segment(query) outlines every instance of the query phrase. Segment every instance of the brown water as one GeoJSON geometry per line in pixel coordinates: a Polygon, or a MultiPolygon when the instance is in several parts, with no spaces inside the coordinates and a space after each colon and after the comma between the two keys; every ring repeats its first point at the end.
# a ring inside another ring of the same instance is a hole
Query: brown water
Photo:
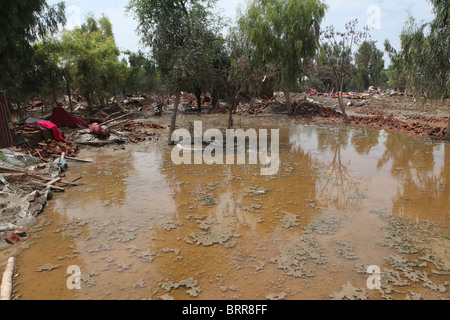
{"type": "MultiPolygon", "coordinates": [[[[430,299],[449,298],[449,290],[450,162],[450,145],[424,141],[400,134],[362,128],[323,126],[305,122],[298,123],[282,118],[243,118],[236,121],[244,128],[281,128],[281,171],[275,176],[260,176],[260,166],[244,165],[173,165],[170,155],[172,150],[163,141],[131,146],[115,151],[103,149],[83,152],[82,157],[95,157],[95,165],[71,163],[69,178],[83,177],[84,186],[67,188],[66,193],[56,195],[39,219],[39,224],[30,231],[28,241],[3,254],[2,261],[12,253],[17,255],[15,297],[21,299],[261,299],[274,298],[297,299],[329,299],[349,282],[369,299],[401,299],[419,297],[430,299]],[[366,283],[369,275],[357,271],[362,266],[378,265],[382,270],[383,290],[368,290],[366,283]],[[81,290],[68,290],[66,283],[68,277],[67,268],[74,265],[80,267],[82,274],[81,290]],[[56,269],[37,271],[49,263],[56,269]]],[[[204,117],[204,127],[222,127],[226,117],[204,117]]],[[[186,126],[196,117],[180,117],[180,126],[186,126]]]]}

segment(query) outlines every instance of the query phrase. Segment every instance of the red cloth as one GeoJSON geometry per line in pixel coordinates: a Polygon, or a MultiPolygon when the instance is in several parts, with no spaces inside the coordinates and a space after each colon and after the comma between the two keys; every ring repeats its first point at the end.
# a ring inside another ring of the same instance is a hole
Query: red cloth
{"type": "Polygon", "coordinates": [[[52,130],[53,134],[54,137],[56,141],[61,141],[65,142],[65,140],[62,136],[58,128],[54,123],[45,121],[40,121],[38,123],[48,129],[52,130]]]}
{"type": "Polygon", "coordinates": [[[59,127],[75,127],[79,126],[88,127],[87,123],[83,120],[75,117],[66,111],[60,106],[54,108],[52,116],[50,120],[53,123],[59,127]]]}
{"type": "Polygon", "coordinates": [[[62,136],[58,128],[54,123],[45,121],[38,121],[40,122],[35,122],[27,124],[27,126],[34,127],[39,130],[43,131],[47,129],[48,129],[52,130],[53,136],[56,141],[60,141],[65,142],[65,140],[62,136]]]}

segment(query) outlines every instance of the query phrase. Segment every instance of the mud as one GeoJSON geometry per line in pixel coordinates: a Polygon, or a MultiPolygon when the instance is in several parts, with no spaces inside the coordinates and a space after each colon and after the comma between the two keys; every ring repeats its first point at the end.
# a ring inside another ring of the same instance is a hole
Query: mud
{"type": "MultiPolygon", "coordinates": [[[[74,177],[83,176],[88,187],[75,187],[55,196],[29,234],[29,239],[2,254],[2,261],[14,254],[17,260],[14,297],[18,299],[154,299],[159,300],[182,299],[287,299],[372,299],[449,299],[449,284],[450,206],[449,202],[450,146],[387,131],[292,121],[282,117],[256,119],[243,116],[236,120],[244,127],[271,128],[281,126],[281,166],[279,174],[272,177],[261,176],[258,166],[211,165],[175,166],[170,159],[170,148],[162,142],[155,141],[125,146],[125,150],[100,149],[82,150],[80,158],[94,158],[95,164],[76,164],[67,174],[74,177]],[[82,290],[69,290],[67,268],[75,265],[81,268],[82,290]],[[367,267],[374,265],[382,269],[380,290],[369,290],[367,267]],[[51,270],[43,270],[52,266],[61,266],[51,270]]],[[[206,127],[226,128],[227,116],[202,116],[206,127]]],[[[197,116],[180,116],[180,127],[187,127],[197,116]]]]}

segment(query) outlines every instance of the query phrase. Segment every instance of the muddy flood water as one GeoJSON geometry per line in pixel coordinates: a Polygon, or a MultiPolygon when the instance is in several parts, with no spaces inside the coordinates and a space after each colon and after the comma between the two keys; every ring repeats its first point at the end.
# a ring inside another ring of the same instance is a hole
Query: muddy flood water
{"type": "MultiPolygon", "coordinates": [[[[280,128],[280,170],[275,176],[262,176],[259,165],[174,165],[171,159],[172,147],[167,146],[165,132],[160,141],[125,146],[125,150],[95,149],[83,151],[79,157],[95,159],[95,164],[70,163],[67,179],[82,177],[83,186],[67,188],[65,193],[56,194],[32,229],[28,231],[28,240],[1,254],[3,264],[11,254],[16,254],[15,299],[99,299],[130,300],[142,299],[253,300],[278,299],[294,300],[363,299],[450,299],[450,145],[374,129],[323,125],[280,117],[242,118],[234,119],[241,128],[280,128]],[[81,288],[70,290],[67,285],[71,265],[81,269],[81,288]],[[369,265],[378,267],[382,275],[367,273],[369,265]]],[[[196,120],[203,119],[204,127],[224,129],[227,117],[191,116],[184,115],[178,120],[181,128],[196,120]]]]}

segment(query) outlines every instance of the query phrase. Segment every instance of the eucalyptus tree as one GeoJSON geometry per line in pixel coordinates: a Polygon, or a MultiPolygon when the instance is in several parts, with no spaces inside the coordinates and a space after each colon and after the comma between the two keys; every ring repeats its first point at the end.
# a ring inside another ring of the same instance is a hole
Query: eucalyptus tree
{"type": "Polygon", "coordinates": [[[355,55],[356,72],[357,82],[361,90],[367,90],[371,86],[378,86],[382,84],[383,80],[383,74],[385,62],[383,58],[384,54],[383,51],[379,50],[376,45],[376,42],[372,41],[364,41],[360,46],[358,50],[355,55]]]}
{"type": "Polygon", "coordinates": [[[338,99],[340,108],[347,124],[351,123],[346,112],[343,96],[344,87],[346,79],[353,75],[356,66],[353,63],[353,48],[357,46],[362,42],[368,38],[368,29],[366,26],[363,31],[358,31],[356,28],[358,21],[356,19],[345,24],[346,32],[337,32],[333,26],[328,26],[321,33],[321,46],[323,50],[324,64],[325,68],[335,84],[335,88],[338,92],[338,99]]]}
{"type": "Polygon", "coordinates": [[[93,15],[88,15],[85,22],[82,26],[70,31],[66,30],[62,31],[61,42],[62,60],[64,64],[64,68],[70,75],[73,80],[73,85],[78,89],[80,94],[86,99],[90,110],[95,102],[103,104],[106,97],[114,92],[121,82],[125,81],[127,69],[126,63],[119,61],[120,51],[117,46],[112,31],[112,25],[108,18],[104,16],[97,21],[93,15]]]}
{"type": "Polygon", "coordinates": [[[252,51],[251,64],[275,71],[273,78],[274,83],[278,89],[284,92],[289,112],[292,112],[290,93],[304,79],[306,66],[310,60],[314,57],[318,44],[321,23],[325,15],[327,7],[321,0],[251,0],[245,12],[238,20],[238,25],[250,43],[252,51]]]}
{"type": "MultiPolygon", "coordinates": [[[[445,100],[450,94],[450,3],[445,0],[428,0],[433,6],[434,19],[430,22],[418,23],[411,15],[409,18],[400,36],[401,44],[401,48],[398,52],[394,50],[387,40],[385,44],[386,49],[393,59],[389,74],[391,83],[398,79],[402,79],[405,87],[411,90],[415,96],[424,96],[426,100],[445,100]]],[[[445,138],[450,139],[450,120],[445,138]]]]}
{"type": "Polygon", "coordinates": [[[209,0],[129,0],[128,10],[133,13],[139,24],[138,31],[142,38],[142,42],[150,48],[152,57],[161,73],[168,83],[170,89],[175,93],[176,97],[170,131],[169,140],[169,145],[173,145],[172,135],[175,130],[178,110],[182,90],[188,90],[202,82],[211,74],[211,55],[210,44],[216,40],[215,23],[215,16],[212,11],[215,1],[209,0]]]}

